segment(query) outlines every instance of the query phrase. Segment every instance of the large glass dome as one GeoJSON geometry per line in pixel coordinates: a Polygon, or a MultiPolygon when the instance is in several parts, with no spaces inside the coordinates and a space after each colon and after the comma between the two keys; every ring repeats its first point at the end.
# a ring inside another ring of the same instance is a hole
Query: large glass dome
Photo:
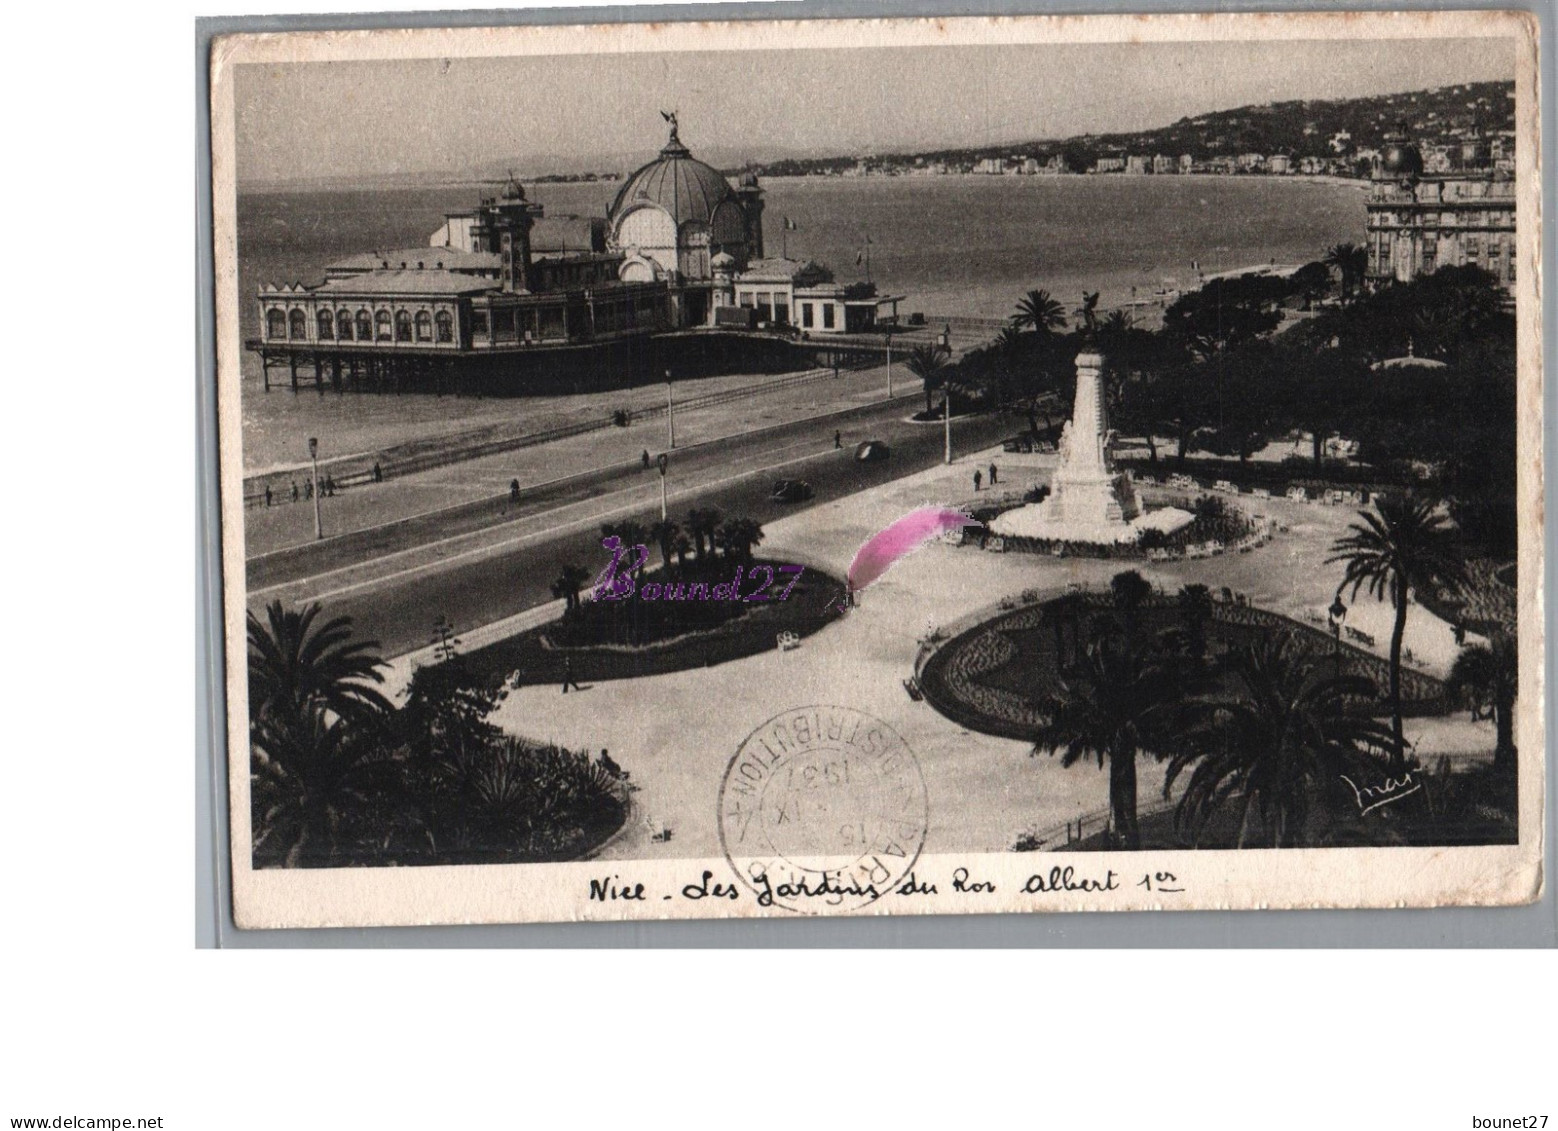
{"type": "Polygon", "coordinates": [[[696,159],[680,141],[673,126],[669,142],[660,152],[658,158],[635,171],[625,182],[617,194],[609,211],[609,219],[616,220],[627,210],[641,203],[650,203],[666,211],[678,226],[690,221],[711,223],[717,208],[735,195],[728,181],[714,168],[696,159]]]}

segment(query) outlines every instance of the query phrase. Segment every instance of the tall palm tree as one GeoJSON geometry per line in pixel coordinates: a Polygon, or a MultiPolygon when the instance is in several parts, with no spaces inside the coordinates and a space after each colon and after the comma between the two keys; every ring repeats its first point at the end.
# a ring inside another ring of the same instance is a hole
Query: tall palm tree
{"type": "Polygon", "coordinates": [[[713,550],[713,534],[723,517],[722,513],[716,508],[693,508],[688,513],[686,526],[693,539],[696,553],[701,562],[713,550]]]}
{"type": "Polygon", "coordinates": [[[1490,706],[1497,734],[1493,763],[1495,772],[1507,776],[1513,775],[1516,758],[1513,727],[1514,707],[1518,691],[1518,657],[1515,637],[1499,631],[1492,635],[1487,645],[1473,645],[1462,650],[1453,663],[1447,683],[1452,692],[1463,694],[1472,699],[1475,711],[1483,702],[1490,706]]]}
{"type": "Polygon", "coordinates": [[[1210,589],[1205,584],[1196,583],[1183,586],[1176,599],[1181,620],[1181,630],[1185,653],[1193,659],[1200,660],[1205,656],[1207,643],[1206,636],[1206,625],[1213,618],[1214,607],[1210,589]]]}
{"type": "Polygon", "coordinates": [[[650,537],[657,542],[661,551],[663,567],[669,571],[672,551],[672,544],[680,532],[681,528],[674,520],[666,519],[652,523],[649,531],[650,537]]]}
{"type": "Polygon", "coordinates": [[[388,772],[385,733],[394,709],[378,688],[383,679],[377,641],[351,639],[351,618],[339,617],[318,624],[322,608],[317,602],[298,610],[287,610],[278,600],[267,607],[265,622],[250,612],[247,618],[249,703],[256,853],[294,865],[311,840],[322,842],[321,851],[333,851],[335,833],[355,810],[366,809],[365,777],[388,772]]]}
{"type": "Polygon", "coordinates": [[[287,610],[278,599],[267,606],[264,623],[251,610],[247,617],[249,705],[251,722],[264,717],[283,718],[285,726],[294,727],[309,719],[313,706],[350,723],[376,723],[394,709],[378,689],[384,678],[377,640],[352,640],[351,617],[338,617],[318,624],[323,607],[316,601],[299,610],[287,610]]]}
{"type": "Polygon", "coordinates": [[[1167,737],[1181,692],[1172,670],[1115,636],[1104,636],[1091,642],[1077,662],[1060,673],[1057,693],[1042,706],[1048,718],[1035,739],[1034,752],[1062,753],[1062,765],[1068,767],[1084,759],[1095,759],[1101,768],[1107,761],[1110,770],[1109,791],[1114,834],[1124,849],[1139,849],[1136,755],[1167,737]]]}
{"type": "Polygon", "coordinates": [[[1362,748],[1386,744],[1390,732],[1371,719],[1346,714],[1343,709],[1348,699],[1371,699],[1378,693],[1372,682],[1359,676],[1327,676],[1328,663],[1286,633],[1266,638],[1237,652],[1227,669],[1237,678],[1238,692],[1230,698],[1198,704],[1195,720],[1183,730],[1165,778],[1164,797],[1184,770],[1192,771],[1176,811],[1176,823],[1192,827],[1198,840],[1209,818],[1230,802],[1241,807],[1237,847],[1246,847],[1253,815],[1259,814],[1268,847],[1291,847],[1300,842],[1313,793],[1344,771],[1360,777],[1359,767],[1367,764],[1362,748]]]}
{"type": "Polygon", "coordinates": [[[948,364],[943,354],[934,346],[922,344],[912,348],[905,361],[906,368],[915,376],[922,380],[926,406],[924,411],[928,417],[932,410],[931,400],[933,391],[942,387],[946,379],[948,364]]]}
{"type": "Polygon", "coordinates": [[[1127,643],[1133,647],[1136,643],[1141,608],[1152,595],[1152,587],[1138,571],[1128,570],[1117,574],[1111,579],[1110,586],[1115,608],[1121,615],[1127,643]]]}
{"type": "Polygon", "coordinates": [[[1450,544],[1438,501],[1424,496],[1378,496],[1375,513],[1359,512],[1362,522],[1349,525],[1350,534],[1334,541],[1327,563],[1345,563],[1345,572],[1337,594],[1350,587],[1353,600],[1361,587],[1379,600],[1390,599],[1395,613],[1389,660],[1389,694],[1392,716],[1393,749],[1391,755],[1391,769],[1404,769],[1405,759],[1401,696],[1401,656],[1410,595],[1415,587],[1465,583],[1464,565],[1450,544]]]}
{"type": "Polygon", "coordinates": [[[1351,242],[1341,242],[1328,249],[1322,261],[1329,267],[1335,269],[1340,275],[1340,289],[1344,304],[1360,285],[1367,269],[1367,249],[1351,242]]]}
{"type": "Polygon", "coordinates": [[[1029,328],[1041,335],[1047,335],[1053,331],[1065,327],[1066,317],[1063,305],[1043,289],[1035,289],[1027,292],[1016,304],[1016,313],[1011,316],[1011,323],[1018,329],[1029,328]]]}

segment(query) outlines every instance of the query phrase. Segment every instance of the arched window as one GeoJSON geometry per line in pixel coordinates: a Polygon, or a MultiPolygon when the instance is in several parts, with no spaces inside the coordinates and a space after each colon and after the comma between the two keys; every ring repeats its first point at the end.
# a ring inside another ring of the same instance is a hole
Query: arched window
{"type": "Polygon", "coordinates": [[[323,340],[334,340],[334,320],[332,311],[326,309],[318,310],[317,318],[318,328],[318,339],[323,340]]]}
{"type": "Polygon", "coordinates": [[[380,341],[392,341],[392,322],[390,313],[386,310],[379,310],[375,316],[376,339],[380,341]]]}
{"type": "Polygon", "coordinates": [[[349,311],[343,309],[337,312],[338,340],[347,341],[352,340],[352,317],[349,311]]]}
{"type": "Polygon", "coordinates": [[[416,316],[415,322],[416,330],[416,340],[420,342],[432,341],[432,320],[427,311],[421,311],[416,316]]]}
{"type": "Polygon", "coordinates": [[[435,319],[437,331],[437,341],[443,343],[453,342],[453,319],[449,312],[440,310],[436,315],[435,319]]]}
{"type": "Polygon", "coordinates": [[[270,308],[267,312],[267,337],[274,339],[286,338],[286,316],[285,311],[279,308],[270,308]]]}
{"type": "Polygon", "coordinates": [[[290,338],[300,340],[306,338],[306,317],[304,311],[299,308],[293,308],[289,314],[290,338]]]}
{"type": "Polygon", "coordinates": [[[367,342],[374,340],[373,327],[371,318],[367,310],[359,310],[355,316],[357,340],[367,342]]]}
{"type": "Polygon", "coordinates": [[[410,314],[403,310],[397,312],[395,316],[395,340],[401,342],[412,342],[412,322],[410,314]]]}

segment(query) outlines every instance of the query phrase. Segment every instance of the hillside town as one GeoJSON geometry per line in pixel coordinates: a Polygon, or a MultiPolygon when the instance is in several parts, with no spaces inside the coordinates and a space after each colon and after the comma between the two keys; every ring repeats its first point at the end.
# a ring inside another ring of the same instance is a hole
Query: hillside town
{"type": "Polygon", "coordinates": [[[1324,176],[1367,180],[1379,176],[1390,143],[1408,138],[1423,152],[1425,173],[1452,173],[1473,163],[1506,175],[1514,174],[1513,84],[1481,83],[1370,98],[1328,102],[1293,102],[1244,107],[1187,118],[1160,129],[1127,134],[1092,135],[983,148],[925,153],[867,154],[776,161],[755,166],[755,171],[768,176],[835,176],[844,177],[968,175],[1038,176],[1075,174],[1324,176]]]}

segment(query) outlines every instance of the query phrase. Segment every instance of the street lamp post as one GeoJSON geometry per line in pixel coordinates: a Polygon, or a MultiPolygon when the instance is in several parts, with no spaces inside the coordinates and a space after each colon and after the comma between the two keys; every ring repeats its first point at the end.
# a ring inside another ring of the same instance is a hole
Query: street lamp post
{"type": "Polygon", "coordinates": [[[674,427],[674,410],[672,376],[671,372],[668,368],[665,372],[667,390],[668,447],[672,449],[676,447],[674,427]]]}
{"type": "Polygon", "coordinates": [[[887,394],[889,400],[893,399],[892,362],[891,346],[892,336],[892,329],[889,325],[885,336],[886,348],[887,394]]]}
{"type": "Polygon", "coordinates": [[[944,381],[943,385],[944,401],[944,459],[946,464],[950,465],[952,461],[951,434],[950,429],[950,406],[951,388],[949,382],[944,381]]]}
{"type": "Polygon", "coordinates": [[[320,490],[317,463],[318,439],[311,436],[308,440],[308,449],[311,461],[312,475],[312,490],[315,522],[316,540],[323,540],[320,494],[320,490]]]}
{"type": "Polygon", "coordinates": [[[1338,590],[1332,605],[1327,610],[1329,622],[1333,632],[1336,677],[1340,679],[1341,671],[1341,657],[1340,634],[1347,615],[1347,607],[1342,601],[1338,590]]]}
{"type": "Polygon", "coordinates": [[[667,522],[668,517],[667,482],[668,456],[663,452],[657,459],[660,481],[661,523],[667,522]]]}

